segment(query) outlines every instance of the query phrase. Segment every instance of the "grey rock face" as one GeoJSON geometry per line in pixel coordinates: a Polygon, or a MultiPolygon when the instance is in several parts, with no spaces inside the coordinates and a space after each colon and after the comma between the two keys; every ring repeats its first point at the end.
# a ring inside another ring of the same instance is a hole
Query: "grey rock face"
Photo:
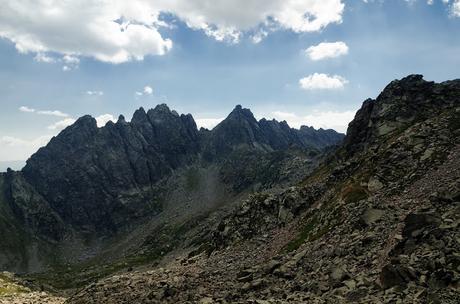
{"type": "Polygon", "coordinates": [[[441,83],[437,83],[425,81],[422,75],[410,75],[400,80],[392,81],[375,100],[369,99],[365,101],[353,120],[349,125],[344,143],[346,150],[350,153],[354,153],[361,150],[370,145],[381,137],[393,136],[397,133],[418,122],[433,116],[448,107],[452,107],[459,102],[460,96],[460,81],[448,81],[441,83]]]}
{"type": "Polygon", "coordinates": [[[149,198],[149,189],[153,184],[176,168],[191,161],[197,155],[199,148],[198,132],[192,118],[184,115],[180,116],[170,111],[166,105],[161,105],[146,113],[142,108],[135,112],[131,123],[126,123],[122,117],[115,123],[108,123],[104,128],[98,128],[95,119],[89,116],[85,116],[53,138],[46,147],[41,149],[29,159],[23,173],[25,178],[51,205],[62,217],[64,221],[82,229],[115,231],[125,221],[156,212],[160,209],[149,198]],[[136,197],[127,203],[123,196],[128,195],[132,198],[134,193],[136,197]]]}
{"type": "MultiPolygon", "coordinates": [[[[220,157],[240,146],[261,151],[270,151],[287,148],[292,145],[321,147],[337,143],[341,137],[337,132],[328,131],[336,137],[325,138],[319,143],[300,137],[301,132],[289,128],[286,123],[271,122],[267,123],[258,123],[250,111],[237,106],[228,117],[209,134],[199,133],[192,115],[179,115],[163,104],[147,112],[142,108],[136,111],[128,124],[122,115],[116,123],[109,122],[105,127],[98,128],[95,119],[89,116],[84,116],[51,140],[49,144],[31,157],[22,172],[28,183],[37,190],[65,222],[82,229],[115,231],[126,221],[160,211],[159,207],[149,200],[149,188],[175,169],[197,160],[201,152],[220,157]],[[129,203],[122,197],[130,193],[129,203]],[[138,197],[134,200],[133,193],[138,197]]],[[[323,130],[317,134],[317,138],[322,138],[323,130]]]]}
{"type": "Polygon", "coordinates": [[[338,145],[345,136],[333,130],[325,130],[321,129],[317,130],[311,127],[302,126],[300,129],[294,129],[289,126],[286,121],[279,122],[275,120],[269,120],[263,119],[257,121],[249,109],[245,109],[238,104],[226,119],[213,129],[209,136],[207,146],[205,150],[209,155],[218,156],[226,155],[228,153],[239,147],[248,147],[263,151],[269,151],[284,150],[291,147],[323,149],[329,146],[338,145]]]}

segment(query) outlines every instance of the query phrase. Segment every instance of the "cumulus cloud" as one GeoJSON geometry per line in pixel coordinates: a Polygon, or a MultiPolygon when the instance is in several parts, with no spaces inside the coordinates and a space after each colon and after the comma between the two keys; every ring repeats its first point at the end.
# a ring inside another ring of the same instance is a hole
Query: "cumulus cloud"
{"type": "Polygon", "coordinates": [[[213,128],[222,121],[225,119],[223,118],[199,118],[195,120],[198,128],[203,128],[212,130],[211,129],[213,128]]]}
{"type": "Polygon", "coordinates": [[[72,125],[76,120],[72,118],[66,118],[64,119],[59,121],[55,123],[48,126],[48,129],[51,130],[56,130],[58,131],[63,129],[67,127],[68,126],[72,125]]]}
{"type": "Polygon", "coordinates": [[[148,86],[145,86],[143,90],[143,93],[147,95],[151,95],[153,94],[153,90],[152,87],[148,86]]]}
{"type": "Polygon", "coordinates": [[[295,113],[278,111],[272,113],[273,117],[278,120],[286,120],[290,126],[295,128],[299,128],[303,125],[313,126],[314,128],[333,129],[339,132],[344,133],[347,131],[348,123],[352,121],[355,115],[355,111],[346,111],[342,112],[334,111],[315,111],[311,114],[302,116],[295,113]]]}
{"type": "Polygon", "coordinates": [[[455,0],[453,4],[452,5],[452,12],[453,16],[458,17],[460,17],[460,0],[455,0]]]}
{"type": "Polygon", "coordinates": [[[330,43],[324,42],[314,46],[310,47],[305,51],[307,55],[311,60],[316,61],[325,59],[329,58],[333,58],[348,54],[349,47],[342,41],[337,41],[339,42],[334,42],[330,43]]]}
{"type": "MultiPolygon", "coordinates": [[[[165,55],[173,46],[173,41],[160,33],[160,28],[172,26],[162,19],[163,14],[170,14],[181,20],[190,28],[203,31],[207,35],[221,41],[239,42],[241,34],[253,32],[261,27],[276,27],[298,32],[307,32],[318,31],[333,23],[341,23],[345,4],[340,0],[235,0],[231,1],[189,0],[133,0],[129,1],[119,0],[108,1],[100,0],[73,0],[65,1],[55,0],[41,1],[19,0],[0,0],[0,36],[13,42],[20,53],[38,53],[37,61],[50,62],[49,53],[65,55],[62,60],[65,64],[62,70],[70,70],[75,67],[68,63],[66,57],[77,58],[81,56],[91,57],[101,61],[115,64],[135,60],[141,60],[148,55],[165,55]]],[[[256,36],[255,41],[260,41],[263,35],[256,36]]]]}
{"type": "Polygon", "coordinates": [[[41,53],[37,53],[35,57],[34,56],[34,60],[38,62],[51,63],[55,63],[56,61],[56,59],[45,54],[41,53]]]}
{"type": "Polygon", "coordinates": [[[105,114],[95,117],[97,124],[98,127],[102,127],[106,125],[109,121],[115,122],[116,121],[114,116],[110,114],[105,114]]]}
{"type": "Polygon", "coordinates": [[[31,113],[35,112],[35,109],[27,107],[28,106],[21,106],[20,108],[19,106],[19,111],[23,112],[27,112],[31,113]]]}
{"type": "Polygon", "coordinates": [[[348,82],[345,78],[337,75],[332,75],[332,76],[325,74],[319,73],[315,73],[299,80],[299,84],[302,89],[307,90],[326,90],[343,89],[348,82]]]}
{"type": "Polygon", "coordinates": [[[153,89],[152,87],[147,85],[147,86],[144,87],[142,91],[136,91],[135,94],[136,96],[151,95],[153,94],[153,89]]]}

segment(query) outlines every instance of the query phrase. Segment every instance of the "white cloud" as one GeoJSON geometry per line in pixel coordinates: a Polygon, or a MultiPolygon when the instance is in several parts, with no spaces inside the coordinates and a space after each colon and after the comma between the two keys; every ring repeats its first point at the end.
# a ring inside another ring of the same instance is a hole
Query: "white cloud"
{"type": "Polygon", "coordinates": [[[143,90],[143,93],[146,95],[151,95],[153,94],[153,90],[152,87],[148,86],[145,86],[143,90]]]}
{"type": "Polygon", "coordinates": [[[102,91],[93,91],[89,90],[85,92],[87,93],[85,94],[92,96],[103,96],[104,94],[104,92],[102,91]]]}
{"type": "Polygon", "coordinates": [[[48,126],[48,129],[51,130],[58,130],[58,131],[63,129],[67,127],[68,126],[72,125],[76,120],[72,118],[66,118],[64,119],[59,121],[53,124],[48,126]]]}
{"type": "Polygon", "coordinates": [[[269,33],[268,32],[264,30],[261,30],[252,36],[252,42],[256,44],[260,43],[264,38],[268,36],[269,33]]]}
{"type": "Polygon", "coordinates": [[[21,106],[20,108],[19,106],[19,111],[23,112],[27,112],[31,113],[35,112],[35,109],[27,107],[28,106],[21,106]]]}
{"type": "Polygon", "coordinates": [[[314,46],[309,47],[306,51],[306,53],[311,60],[316,61],[325,59],[329,58],[333,58],[348,54],[349,47],[343,42],[340,41],[331,43],[324,42],[314,46]]]}
{"type": "Polygon", "coordinates": [[[312,126],[317,129],[321,128],[326,129],[333,129],[339,132],[344,133],[346,132],[349,122],[352,121],[355,115],[355,111],[346,111],[342,112],[332,111],[315,111],[311,114],[302,116],[294,113],[288,112],[275,111],[272,114],[275,119],[280,120],[286,120],[290,126],[295,128],[299,128],[304,125],[312,126]]]}
{"type": "Polygon", "coordinates": [[[62,61],[68,64],[77,65],[80,63],[80,59],[77,57],[70,55],[67,54],[63,56],[62,61]]]}
{"type": "Polygon", "coordinates": [[[64,113],[58,110],[37,110],[26,106],[22,106],[18,108],[19,110],[19,111],[23,112],[36,113],[41,115],[45,115],[61,117],[69,117],[70,115],[66,113],[64,113]]]}
{"type": "MultiPolygon", "coordinates": [[[[171,27],[171,23],[161,20],[161,13],[169,13],[181,20],[190,28],[199,30],[219,41],[238,42],[243,34],[252,32],[261,27],[276,27],[298,32],[311,32],[321,30],[330,24],[341,23],[345,4],[340,0],[235,0],[231,1],[189,0],[133,0],[129,1],[119,0],[106,1],[102,0],[71,0],[67,1],[53,0],[34,1],[28,0],[0,0],[0,36],[13,42],[19,52],[43,54],[42,59],[50,52],[76,58],[83,56],[92,57],[103,62],[120,63],[135,60],[141,60],[148,55],[163,55],[172,49],[173,42],[160,33],[160,27],[171,27]]],[[[64,70],[73,69],[64,57],[64,70]]],[[[255,42],[261,39],[259,35],[255,42]]]]}
{"type": "Polygon", "coordinates": [[[42,53],[37,53],[35,57],[34,58],[35,61],[39,62],[50,63],[54,63],[56,62],[55,58],[54,58],[42,53]]]}
{"type": "Polygon", "coordinates": [[[320,90],[343,89],[348,82],[349,81],[342,77],[341,76],[335,75],[330,76],[326,74],[316,73],[313,74],[299,80],[299,84],[302,89],[307,90],[320,90]]]}
{"type": "Polygon", "coordinates": [[[70,115],[57,110],[41,110],[36,112],[36,113],[42,115],[56,116],[59,117],[69,117],[70,115]]]}
{"type": "Polygon", "coordinates": [[[146,87],[145,85],[142,91],[136,91],[135,94],[136,96],[151,95],[153,94],[153,88],[150,86],[146,85],[146,87]]]}
{"type": "Polygon", "coordinates": [[[5,161],[20,160],[24,160],[28,158],[41,147],[47,144],[53,135],[45,135],[36,138],[28,139],[24,139],[11,136],[6,136],[0,137],[0,146],[2,146],[2,149],[0,149],[0,160],[5,161]]]}
{"type": "Polygon", "coordinates": [[[460,0],[455,0],[452,5],[452,8],[451,8],[453,16],[458,17],[460,17],[460,0]]]}
{"type": "Polygon", "coordinates": [[[106,125],[106,123],[110,121],[114,122],[116,121],[114,116],[110,114],[105,114],[95,117],[97,124],[98,127],[102,127],[106,125]]]}
{"type": "Polygon", "coordinates": [[[78,68],[80,61],[78,57],[70,55],[65,55],[61,58],[54,57],[50,56],[45,53],[40,52],[39,51],[34,58],[35,61],[45,63],[65,63],[62,67],[63,72],[64,71],[69,71],[78,68]]]}
{"type": "Polygon", "coordinates": [[[223,118],[199,118],[195,120],[198,128],[202,128],[201,127],[208,129],[212,129],[213,128],[223,120],[225,119],[223,118]]]}

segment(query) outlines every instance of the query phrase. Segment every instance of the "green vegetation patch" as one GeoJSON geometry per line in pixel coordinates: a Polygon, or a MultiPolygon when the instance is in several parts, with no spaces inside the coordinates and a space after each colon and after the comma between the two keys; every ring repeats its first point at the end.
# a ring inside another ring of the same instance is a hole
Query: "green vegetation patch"
{"type": "Polygon", "coordinates": [[[297,237],[287,244],[284,249],[285,252],[289,252],[293,251],[297,249],[304,243],[307,241],[309,241],[313,231],[318,224],[318,218],[315,214],[315,216],[308,220],[308,222],[302,228],[297,237]]]}
{"type": "Polygon", "coordinates": [[[6,276],[2,274],[0,274],[0,297],[21,293],[26,293],[30,291],[26,288],[17,284],[11,280],[11,279],[6,276]]]}
{"type": "Polygon", "coordinates": [[[358,184],[350,184],[352,185],[345,186],[342,191],[342,198],[347,204],[351,203],[354,203],[364,199],[368,198],[368,194],[365,188],[358,184]]]}

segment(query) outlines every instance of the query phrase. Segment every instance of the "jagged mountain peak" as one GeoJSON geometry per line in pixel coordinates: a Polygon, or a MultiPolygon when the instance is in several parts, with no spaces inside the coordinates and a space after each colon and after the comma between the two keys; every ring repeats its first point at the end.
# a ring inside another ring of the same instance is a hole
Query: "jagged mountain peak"
{"type": "Polygon", "coordinates": [[[167,104],[163,103],[162,104],[157,104],[159,105],[155,106],[156,107],[150,110],[156,112],[161,112],[170,113],[171,111],[171,110],[167,104]]]}
{"type": "Polygon", "coordinates": [[[77,119],[73,125],[76,127],[87,127],[92,128],[96,127],[97,129],[97,122],[95,118],[90,115],[85,115],[77,119]]]}
{"type": "Polygon", "coordinates": [[[415,74],[391,82],[376,99],[368,99],[363,102],[362,106],[356,114],[354,119],[349,125],[345,142],[345,148],[350,152],[355,152],[379,140],[383,137],[391,136],[403,130],[418,121],[421,121],[457,104],[460,98],[460,79],[438,83],[424,80],[422,75],[415,74]]]}
{"type": "Polygon", "coordinates": [[[126,123],[126,121],[124,115],[120,114],[118,118],[117,123],[126,123]]]}
{"type": "Polygon", "coordinates": [[[253,114],[250,109],[246,108],[244,108],[240,105],[236,105],[235,107],[228,116],[227,119],[244,119],[255,120],[255,118],[253,114]]]}
{"type": "Polygon", "coordinates": [[[132,124],[142,124],[149,121],[148,120],[147,114],[143,107],[138,108],[133,114],[131,121],[132,124]]]}

